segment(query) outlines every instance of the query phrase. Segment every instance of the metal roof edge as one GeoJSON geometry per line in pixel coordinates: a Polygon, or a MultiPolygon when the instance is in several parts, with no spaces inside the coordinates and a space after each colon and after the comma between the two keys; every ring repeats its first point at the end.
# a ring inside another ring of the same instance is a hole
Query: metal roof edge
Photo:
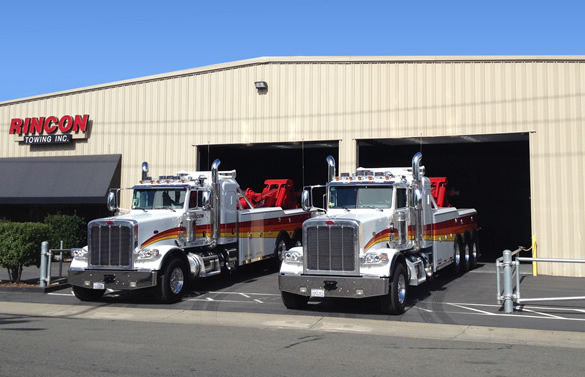
{"type": "Polygon", "coordinates": [[[91,91],[152,81],[163,80],[177,77],[193,75],[248,66],[276,63],[288,64],[317,63],[325,64],[332,63],[366,63],[411,62],[477,62],[481,61],[492,62],[510,62],[517,61],[534,62],[557,61],[585,61],[585,55],[547,55],[503,56],[481,56],[476,56],[283,56],[261,57],[216,64],[159,74],[95,85],[16,99],[0,102],[0,106],[8,105],[54,97],[64,96],[82,92],[91,91]]]}

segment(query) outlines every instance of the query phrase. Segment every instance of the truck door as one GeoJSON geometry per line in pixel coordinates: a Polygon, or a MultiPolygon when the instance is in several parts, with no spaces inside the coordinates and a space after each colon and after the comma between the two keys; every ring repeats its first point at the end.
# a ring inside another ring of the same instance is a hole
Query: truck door
{"type": "Polygon", "coordinates": [[[226,193],[222,201],[221,210],[221,230],[223,241],[226,243],[233,243],[237,242],[238,228],[237,214],[238,210],[238,198],[235,190],[231,188],[224,192],[226,193]]]}

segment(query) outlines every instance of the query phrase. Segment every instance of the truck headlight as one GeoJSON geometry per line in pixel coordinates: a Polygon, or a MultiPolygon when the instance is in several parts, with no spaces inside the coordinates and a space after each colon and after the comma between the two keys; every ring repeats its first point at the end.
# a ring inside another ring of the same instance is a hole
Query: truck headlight
{"type": "Polygon", "coordinates": [[[282,254],[283,261],[290,263],[302,263],[303,259],[303,254],[297,251],[287,251],[282,254]]]}
{"type": "Polygon", "coordinates": [[[155,259],[159,257],[160,253],[158,249],[142,249],[137,252],[136,252],[138,260],[139,259],[155,259]]]}
{"type": "Polygon", "coordinates": [[[361,258],[361,262],[365,264],[375,264],[386,263],[389,259],[389,257],[387,253],[383,252],[369,252],[362,256],[361,258]]]}
{"type": "Polygon", "coordinates": [[[87,259],[88,250],[84,248],[72,248],[71,250],[71,254],[74,259],[83,260],[87,259]]]}

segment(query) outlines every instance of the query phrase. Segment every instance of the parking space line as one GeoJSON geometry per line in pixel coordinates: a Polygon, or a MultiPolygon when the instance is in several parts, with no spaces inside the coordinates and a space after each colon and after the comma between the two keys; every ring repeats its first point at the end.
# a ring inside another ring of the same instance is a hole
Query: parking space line
{"type": "Polygon", "coordinates": [[[423,311],[430,313],[435,312],[432,310],[418,307],[414,306],[411,308],[423,311]]]}
{"type": "Polygon", "coordinates": [[[527,309],[526,307],[522,307],[517,311],[522,312],[528,312],[540,315],[557,319],[567,319],[564,317],[558,316],[546,313],[534,311],[535,310],[527,309]]]}
{"type": "Polygon", "coordinates": [[[463,305],[452,303],[447,303],[445,304],[449,305],[472,311],[478,312],[487,315],[495,315],[497,314],[493,313],[482,310],[471,308],[468,307],[463,305]]]}
{"type": "Polygon", "coordinates": [[[247,293],[237,292],[213,291],[193,291],[192,293],[197,295],[199,296],[209,294],[215,294],[236,295],[245,295],[243,294],[250,296],[280,296],[280,294],[266,293],[253,293],[245,292],[247,293]]]}
{"type": "Polygon", "coordinates": [[[259,304],[257,303],[263,304],[263,302],[259,300],[246,301],[238,300],[216,300],[208,298],[206,299],[193,298],[189,298],[184,300],[185,301],[207,302],[228,303],[240,303],[259,304]]]}

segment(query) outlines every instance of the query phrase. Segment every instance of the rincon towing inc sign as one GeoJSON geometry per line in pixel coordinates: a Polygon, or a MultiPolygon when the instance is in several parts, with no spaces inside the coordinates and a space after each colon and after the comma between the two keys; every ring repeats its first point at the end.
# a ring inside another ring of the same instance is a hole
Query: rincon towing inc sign
{"type": "Polygon", "coordinates": [[[77,134],[81,133],[85,136],[89,121],[89,115],[66,115],[59,118],[55,116],[24,118],[13,118],[10,123],[9,134],[23,136],[24,140],[19,140],[26,144],[45,144],[70,143],[73,139],[73,133],[77,134]]]}

